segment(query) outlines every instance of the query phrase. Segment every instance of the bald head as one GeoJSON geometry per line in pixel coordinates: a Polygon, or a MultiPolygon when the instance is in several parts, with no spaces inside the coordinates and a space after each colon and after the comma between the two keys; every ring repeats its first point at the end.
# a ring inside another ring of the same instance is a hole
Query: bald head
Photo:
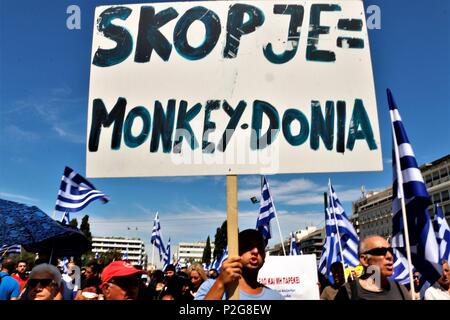
{"type": "Polygon", "coordinates": [[[386,240],[382,237],[377,235],[373,235],[365,238],[360,242],[358,250],[359,256],[364,253],[370,250],[371,249],[379,247],[390,247],[390,245],[387,240],[386,240]]]}
{"type": "Polygon", "coordinates": [[[387,240],[380,236],[369,236],[360,242],[359,251],[359,256],[361,265],[363,266],[366,271],[369,266],[375,266],[379,268],[380,275],[382,281],[386,281],[387,277],[391,276],[393,273],[393,260],[394,258],[392,248],[387,240]]]}

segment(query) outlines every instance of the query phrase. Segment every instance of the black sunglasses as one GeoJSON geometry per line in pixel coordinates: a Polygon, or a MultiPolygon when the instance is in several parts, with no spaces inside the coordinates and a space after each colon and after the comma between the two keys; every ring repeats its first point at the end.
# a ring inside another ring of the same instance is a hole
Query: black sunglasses
{"type": "Polygon", "coordinates": [[[109,282],[114,284],[122,288],[125,288],[138,287],[140,283],[140,279],[136,278],[122,277],[116,277],[118,278],[114,278],[110,281],[109,282]]]}
{"type": "Polygon", "coordinates": [[[39,283],[41,287],[46,287],[53,283],[54,283],[53,279],[29,279],[27,283],[27,285],[31,288],[36,288],[39,283]]]}
{"type": "Polygon", "coordinates": [[[390,252],[393,256],[394,254],[394,252],[392,247],[379,247],[377,248],[371,249],[367,251],[363,252],[363,254],[368,254],[376,256],[385,256],[387,252],[390,252]]]}

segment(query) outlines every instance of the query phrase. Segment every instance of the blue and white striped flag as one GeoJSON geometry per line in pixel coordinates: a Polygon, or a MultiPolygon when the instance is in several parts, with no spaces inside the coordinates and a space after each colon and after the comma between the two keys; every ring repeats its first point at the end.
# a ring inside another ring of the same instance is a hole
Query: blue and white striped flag
{"type": "Polygon", "coordinates": [[[256,225],[256,227],[262,234],[264,239],[267,247],[268,241],[271,237],[271,228],[270,223],[271,219],[275,218],[276,213],[275,208],[269,189],[269,185],[265,176],[263,176],[263,181],[261,193],[260,210],[256,225]]]}
{"type": "Polygon", "coordinates": [[[62,217],[61,222],[64,225],[69,225],[70,221],[70,219],[69,212],[67,211],[65,212],[64,213],[62,217]]]}
{"type": "Polygon", "coordinates": [[[125,251],[122,257],[123,262],[124,261],[128,261],[129,259],[129,257],[128,246],[127,246],[125,251]]]}
{"type": "Polygon", "coordinates": [[[68,269],[69,271],[68,266],[69,261],[68,257],[64,257],[62,261],[62,266],[63,274],[68,274],[68,269]]]}
{"type": "Polygon", "coordinates": [[[328,187],[328,207],[326,211],[326,236],[321,258],[319,262],[319,271],[332,280],[331,269],[331,264],[337,261],[342,262],[343,257],[344,267],[356,267],[359,263],[358,250],[359,238],[352,224],[348,219],[344,210],[332,186],[330,180],[328,187]]]}
{"type": "Polygon", "coordinates": [[[165,250],[162,238],[161,232],[161,228],[158,213],[157,211],[154,221],[151,238],[151,243],[158,249],[160,261],[161,261],[164,256],[165,252],[165,250]]]}
{"type": "Polygon", "coordinates": [[[170,237],[168,240],[167,246],[165,252],[164,260],[164,264],[162,270],[163,271],[165,271],[166,267],[171,263],[171,248],[170,237]]]}
{"type": "Polygon", "coordinates": [[[298,255],[298,249],[296,241],[295,235],[292,231],[291,235],[290,246],[290,255],[298,255]]]}
{"type": "Polygon", "coordinates": [[[217,261],[216,257],[210,264],[208,267],[208,270],[215,269],[215,266],[217,262],[217,261]]]}
{"type": "Polygon", "coordinates": [[[21,245],[17,244],[13,245],[2,245],[0,248],[0,256],[1,256],[12,253],[21,253],[21,245]]]}
{"type": "Polygon", "coordinates": [[[439,248],[439,258],[441,264],[443,260],[450,261],[450,229],[441,208],[438,204],[435,204],[435,215],[433,225],[437,241],[439,248]]]}
{"type": "Polygon", "coordinates": [[[409,285],[409,274],[408,263],[407,259],[397,248],[393,248],[394,250],[394,267],[393,265],[394,270],[393,274],[390,278],[395,281],[405,285],[409,285]]]}
{"type": "Polygon", "coordinates": [[[418,167],[412,147],[409,141],[398,110],[390,90],[388,88],[387,93],[393,132],[393,198],[392,207],[393,213],[392,232],[392,246],[406,256],[406,244],[404,236],[404,223],[402,215],[401,200],[403,197],[405,202],[409,235],[412,263],[416,268],[430,283],[434,283],[440,276],[439,254],[439,250],[435,234],[429,216],[427,207],[432,203],[428,193],[420,171],[418,167]],[[397,156],[401,163],[397,163],[397,156]],[[400,174],[398,177],[397,169],[400,174]]]}
{"type": "Polygon", "coordinates": [[[226,247],[223,252],[221,256],[217,261],[215,267],[214,265],[214,269],[216,269],[218,273],[220,273],[221,268],[224,261],[228,259],[228,247],[226,247]]]}
{"type": "Polygon", "coordinates": [[[98,190],[88,181],[83,177],[75,172],[70,167],[65,167],[65,168],[57,198],[55,209],[56,211],[77,212],[85,208],[88,204],[97,199],[99,199],[104,203],[109,202],[109,197],[102,192],[98,190]]]}

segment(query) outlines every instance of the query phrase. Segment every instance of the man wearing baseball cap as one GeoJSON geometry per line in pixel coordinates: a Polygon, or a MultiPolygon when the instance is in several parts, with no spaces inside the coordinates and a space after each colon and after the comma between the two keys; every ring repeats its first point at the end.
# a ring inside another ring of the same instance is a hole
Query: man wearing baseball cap
{"type": "Polygon", "coordinates": [[[137,269],[127,262],[125,261],[114,261],[104,268],[101,277],[102,284],[101,286],[105,300],[136,300],[138,295],[139,287],[139,283],[141,279],[141,275],[146,273],[145,271],[137,269]]]}

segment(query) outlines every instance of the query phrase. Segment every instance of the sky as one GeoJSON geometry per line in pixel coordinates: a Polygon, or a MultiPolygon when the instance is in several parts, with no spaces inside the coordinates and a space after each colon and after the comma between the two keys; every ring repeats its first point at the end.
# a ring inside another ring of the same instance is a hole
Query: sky
{"type": "MultiPolygon", "coordinates": [[[[147,1],[113,1],[46,0],[40,1],[23,0],[19,1],[0,1],[0,198],[37,206],[52,217],[62,174],[66,165],[84,176],[86,172],[86,142],[89,81],[94,11],[95,6],[107,4],[142,3],[147,1]],[[66,11],[70,5],[77,5],[81,11],[81,29],[67,29],[66,21],[69,16],[66,11]]],[[[381,1],[365,1],[365,7],[376,4],[381,10],[380,29],[369,29],[369,36],[377,103],[384,169],[380,172],[293,174],[277,174],[268,177],[283,236],[287,237],[289,232],[310,226],[322,227],[324,222],[323,197],[329,177],[347,213],[351,215],[352,203],[361,196],[361,185],[367,190],[381,190],[391,185],[391,131],[385,88],[392,89],[419,165],[436,160],[450,152],[450,22],[448,18],[450,2],[446,0],[416,1],[405,0],[381,1]]],[[[165,242],[170,236],[172,245],[188,241],[205,241],[209,235],[213,240],[216,230],[226,218],[226,189],[225,176],[194,176],[190,177],[127,178],[101,178],[89,179],[97,188],[110,196],[110,203],[93,202],[82,211],[70,216],[79,220],[87,213],[90,218],[91,233],[95,236],[113,236],[138,237],[144,240],[147,252],[151,255],[150,238],[155,212],[159,212],[162,231],[165,242]]],[[[260,197],[260,175],[240,175],[238,181],[239,229],[254,228],[260,207],[248,199],[253,196],[260,197]]],[[[270,247],[279,241],[276,225],[272,222],[273,237],[269,242],[270,247]]]]}

